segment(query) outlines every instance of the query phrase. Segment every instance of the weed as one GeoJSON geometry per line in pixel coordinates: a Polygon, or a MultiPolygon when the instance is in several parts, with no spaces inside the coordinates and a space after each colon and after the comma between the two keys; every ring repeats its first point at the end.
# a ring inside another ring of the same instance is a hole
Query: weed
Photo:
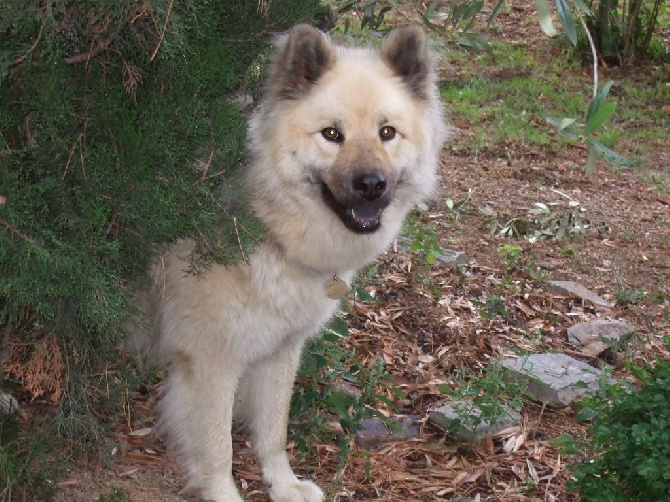
{"type": "Polygon", "coordinates": [[[479,307],[479,313],[482,318],[490,320],[500,318],[506,318],[510,316],[506,308],[504,300],[499,295],[492,293],[487,297],[485,302],[477,301],[473,301],[474,304],[479,307]]]}
{"type": "Polygon", "coordinates": [[[562,246],[564,247],[559,246],[558,248],[557,246],[557,250],[561,255],[566,256],[572,256],[576,254],[578,250],[574,247],[570,246],[562,246]]]}
{"type": "Polygon", "coordinates": [[[432,280],[431,267],[437,262],[438,256],[443,255],[444,251],[439,243],[439,230],[436,224],[430,223],[423,223],[417,215],[410,215],[407,219],[402,233],[410,242],[409,246],[411,251],[420,257],[416,271],[417,278],[422,285],[432,293],[435,297],[439,298],[443,295],[437,288],[432,280]]]}
{"type": "MultiPolygon", "coordinates": [[[[343,348],[339,342],[348,336],[348,323],[342,316],[336,316],[323,331],[321,336],[310,343],[306,350],[298,377],[300,385],[293,397],[291,405],[291,415],[290,436],[297,446],[299,452],[309,465],[311,453],[313,449],[312,438],[327,442],[339,441],[339,462],[343,466],[351,451],[352,435],[362,428],[360,420],[374,416],[384,417],[377,409],[379,405],[393,409],[393,404],[388,398],[376,392],[380,386],[389,387],[389,375],[385,370],[383,361],[379,359],[372,368],[365,367],[355,360],[355,351],[343,348]],[[339,423],[339,429],[331,425],[333,416],[339,423]]],[[[399,397],[403,397],[401,390],[393,388],[393,392],[399,397]]]]}
{"type": "Polygon", "coordinates": [[[515,270],[519,265],[521,261],[521,255],[522,249],[518,246],[507,244],[498,247],[497,250],[498,255],[502,257],[506,267],[507,272],[515,270]]]}
{"type": "Polygon", "coordinates": [[[459,402],[453,406],[458,418],[453,423],[448,432],[455,434],[464,429],[470,432],[473,437],[477,440],[477,429],[481,424],[486,423],[492,426],[498,425],[508,417],[510,408],[519,411],[522,407],[522,397],[526,390],[525,386],[504,378],[504,369],[501,363],[496,361],[486,366],[480,375],[474,375],[464,368],[457,371],[458,386],[454,389],[445,385],[438,385],[439,390],[451,396],[459,402]]]}
{"type": "Polygon", "coordinates": [[[641,302],[646,296],[647,292],[642,289],[622,289],[624,288],[616,290],[616,301],[618,305],[626,305],[637,304],[641,302]]]}
{"type": "Polygon", "coordinates": [[[472,211],[468,207],[473,193],[473,189],[469,187],[467,196],[463,199],[456,201],[449,197],[445,199],[445,204],[448,210],[447,215],[452,221],[459,220],[461,216],[472,215],[472,211]]]}
{"type": "Polygon", "coordinates": [[[432,265],[436,263],[438,257],[443,251],[439,243],[439,232],[437,226],[432,223],[422,223],[420,219],[416,216],[410,216],[406,221],[403,235],[407,236],[410,240],[410,250],[421,257],[425,264],[432,265]]]}

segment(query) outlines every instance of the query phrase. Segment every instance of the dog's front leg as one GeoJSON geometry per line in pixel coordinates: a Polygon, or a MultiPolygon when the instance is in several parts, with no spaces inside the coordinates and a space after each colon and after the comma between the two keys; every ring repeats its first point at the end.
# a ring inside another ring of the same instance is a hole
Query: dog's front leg
{"type": "Polygon", "coordinates": [[[176,358],[166,380],[166,391],[160,403],[162,424],[163,428],[167,430],[189,472],[189,485],[194,488],[199,488],[203,499],[218,502],[243,502],[235,485],[232,475],[232,441],[231,436],[232,412],[236,383],[240,372],[218,361],[199,361],[195,363],[185,358],[176,358]]]}
{"type": "Polygon", "coordinates": [[[261,462],[263,478],[268,487],[270,497],[273,502],[321,502],[325,499],[323,493],[313,482],[298,480],[290,466],[286,451],[288,416],[293,384],[300,359],[302,343],[295,343],[285,345],[272,355],[255,364],[246,374],[238,391],[237,411],[243,417],[249,430],[253,447],[261,462]]]}

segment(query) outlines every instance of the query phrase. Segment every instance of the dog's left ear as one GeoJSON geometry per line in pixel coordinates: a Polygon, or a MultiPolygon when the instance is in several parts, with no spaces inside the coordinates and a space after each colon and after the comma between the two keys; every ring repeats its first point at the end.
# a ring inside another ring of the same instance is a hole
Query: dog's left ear
{"type": "Polygon", "coordinates": [[[432,68],[431,56],[427,46],[426,37],[422,29],[417,26],[405,26],[396,29],[389,33],[382,42],[381,49],[382,58],[394,72],[398,76],[402,78],[408,86],[409,90],[419,99],[429,99],[431,91],[431,83],[430,79],[432,68]]]}

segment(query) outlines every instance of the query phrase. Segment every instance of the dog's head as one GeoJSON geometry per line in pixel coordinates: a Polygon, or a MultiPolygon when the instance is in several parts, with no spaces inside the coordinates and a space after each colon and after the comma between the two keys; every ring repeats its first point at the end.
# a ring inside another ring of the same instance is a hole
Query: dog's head
{"type": "MultiPolygon", "coordinates": [[[[330,239],[336,234],[348,233],[369,235],[381,233],[374,246],[386,245],[396,234],[407,211],[433,191],[436,179],[435,168],[446,130],[435,86],[431,56],[423,31],[417,27],[405,27],[394,30],[382,42],[380,50],[334,46],[327,36],[308,25],[298,25],[279,41],[276,55],[270,68],[262,107],[252,118],[250,132],[254,161],[249,180],[254,197],[284,202],[283,217],[293,208],[297,214],[312,221],[316,218],[326,227],[330,239]]],[[[257,200],[253,203],[273,234],[273,213],[278,209],[257,200]]],[[[300,229],[309,237],[307,229],[300,229]]]]}

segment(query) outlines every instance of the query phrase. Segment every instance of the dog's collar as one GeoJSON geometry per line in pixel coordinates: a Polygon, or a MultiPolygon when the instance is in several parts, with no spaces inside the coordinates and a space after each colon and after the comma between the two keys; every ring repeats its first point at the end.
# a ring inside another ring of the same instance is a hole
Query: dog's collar
{"type": "Polygon", "coordinates": [[[326,275],[327,277],[323,284],[324,291],[327,297],[334,300],[338,300],[345,297],[349,290],[349,286],[346,281],[337,275],[337,272],[331,272],[319,270],[309,266],[299,261],[292,260],[288,257],[284,247],[279,242],[274,239],[268,239],[266,242],[268,246],[275,249],[277,253],[281,255],[282,259],[292,266],[305,271],[313,275],[320,276],[326,275]]]}

